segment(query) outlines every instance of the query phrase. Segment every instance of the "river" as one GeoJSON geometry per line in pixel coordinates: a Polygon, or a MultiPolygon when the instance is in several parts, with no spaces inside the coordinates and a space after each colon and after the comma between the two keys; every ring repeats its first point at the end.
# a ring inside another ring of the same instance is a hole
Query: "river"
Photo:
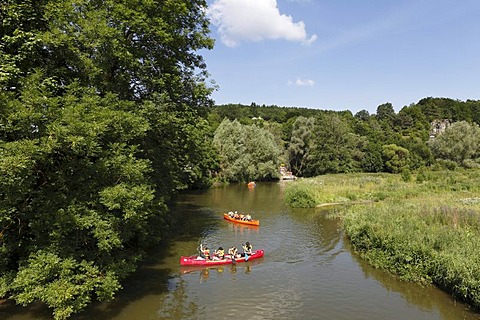
{"type": "MultiPolygon", "coordinates": [[[[421,286],[400,281],[384,272],[370,267],[353,252],[341,229],[340,221],[327,218],[325,209],[290,209],[283,204],[284,182],[274,183],[258,183],[255,188],[247,188],[244,183],[211,189],[205,192],[182,195],[175,211],[185,219],[172,229],[172,242],[151,252],[150,258],[137,272],[125,282],[124,288],[113,302],[93,305],[73,319],[124,320],[151,319],[333,319],[443,319],[447,320],[466,319],[479,319],[479,315],[469,311],[467,307],[433,286],[421,286]],[[203,268],[179,267],[179,256],[194,254],[199,243],[206,243],[210,248],[238,246],[247,241],[252,242],[254,249],[265,249],[265,256],[261,259],[235,265],[207,269],[203,268]],[[254,219],[260,219],[260,227],[241,226],[222,219],[222,213],[230,210],[251,213],[254,219]]],[[[0,308],[0,319],[13,320],[52,319],[49,311],[39,304],[24,308],[7,304],[0,308]]]]}

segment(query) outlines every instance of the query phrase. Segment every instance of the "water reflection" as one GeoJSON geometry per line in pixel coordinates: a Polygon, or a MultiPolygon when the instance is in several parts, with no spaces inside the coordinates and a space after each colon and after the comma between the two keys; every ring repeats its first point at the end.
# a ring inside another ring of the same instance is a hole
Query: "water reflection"
{"type": "MultiPolygon", "coordinates": [[[[410,304],[432,313],[438,313],[440,319],[446,320],[467,319],[480,319],[480,314],[476,314],[470,310],[470,308],[462,303],[457,301],[450,295],[440,290],[432,285],[421,285],[414,283],[403,281],[382,270],[376,269],[369,265],[359,256],[352,252],[352,257],[358,264],[363,272],[366,279],[371,278],[376,280],[389,292],[393,292],[397,293],[405,299],[410,304]],[[439,303],[440,300],[444,303],[439,303]]],[[[349,244],[345,245],[350,250],[354,251],[349,244]]]]}
{"type": "Polygon", "coordinates": [[[180,267],[180,275],[198,275],[199,283],[203,283],[210,279],[211,275],[213,278],[213,282],[217,278],[225,273],[230,274],[234,278],[237,273],[240,272],[244,274],[250,274],[254,265],[261,263],[262,258],[248,263],[243,263],[236,265],[215,266],[207,267],[184,266],[180,267]]]}
{"type": "Polygon", "coordinates": [[[249,237],[255,234],[259,234],[259,226],[254,226],[244,225],[228,221],[227,220],[228,226],[228,230],[234,234],[234,235],[248,238],[249,237]]]}

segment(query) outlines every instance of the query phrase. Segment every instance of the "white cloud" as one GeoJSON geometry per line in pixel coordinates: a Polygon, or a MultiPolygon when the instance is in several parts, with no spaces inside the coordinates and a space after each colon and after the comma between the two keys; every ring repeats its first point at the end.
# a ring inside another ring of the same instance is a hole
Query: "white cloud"
{"type": "Polygon", "coordinates": [[[303,79],[297,78],[294,82],[292,81],[288,81],[288,85],[305,86],[309,86],[311,87],[315,85],[316,84],[314,80],[308,79],[303,79]]]}
{"type": "Polygon", "coordinates": [[[305,45],[309,45],[317,39],[316,35],[308,36],[305,29],[304,21],[294,22],[292,17],[279,12],[276,0],[215,0],[207,10],[207,14],[210,19],[212,24],[218,27],[218,32],[221,36],[221,40],[226,46],[235,47],[239,45],[241,41],[261,41],[267,39],[285,39],[289,41],[298,41],[305,45]]]}

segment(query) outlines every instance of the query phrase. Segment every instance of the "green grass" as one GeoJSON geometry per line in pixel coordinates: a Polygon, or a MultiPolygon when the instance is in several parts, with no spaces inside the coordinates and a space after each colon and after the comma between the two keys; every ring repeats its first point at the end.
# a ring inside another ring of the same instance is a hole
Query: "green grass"
{"type": "Polygon", "coordinates": [[[285,196],[286,202],[293,207],[298,204],[312,207],[330,203],[350,204],[367,201],[374,201],[369,204],[346,206],[346,210],[336,211],[336,216],[342,218],[345,232],[357,252],[373,266],[386,270],[405,280],[434,284],[469,304],[476,310],[480,310],[480,250],[478,245],[480,241],[480,170],[458,170],[454,171],[425,171],[420,174],[411,173],[411,178],[406,181],[402,175],[376,174],[352,174],[328,175],[300,181],[288,185],[285,196]]]}

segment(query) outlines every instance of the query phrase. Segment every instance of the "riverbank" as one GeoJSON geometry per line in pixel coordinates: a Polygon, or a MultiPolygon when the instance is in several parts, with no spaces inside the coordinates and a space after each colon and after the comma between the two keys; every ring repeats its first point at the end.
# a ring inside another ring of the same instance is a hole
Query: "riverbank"
{"type": "Polygon", "coordinates": [[[423,283],[433,283],[474,308],[480,311],[480,250],[477,245],[480,239],[480,170],[460,170],[456,171],[424,171],[407,176],[386,174],[352,174],[330,175],[299,181],[288,185],[285,191],[285,200],[291,207],[312,207],[333,203],[351,204],[370,201],[372,204],[347,206],[345,210],[337,210],[335,215],[342,218],[343,227],[355,250],[372,265],[392,273],[405,280],[423,283]]]}

